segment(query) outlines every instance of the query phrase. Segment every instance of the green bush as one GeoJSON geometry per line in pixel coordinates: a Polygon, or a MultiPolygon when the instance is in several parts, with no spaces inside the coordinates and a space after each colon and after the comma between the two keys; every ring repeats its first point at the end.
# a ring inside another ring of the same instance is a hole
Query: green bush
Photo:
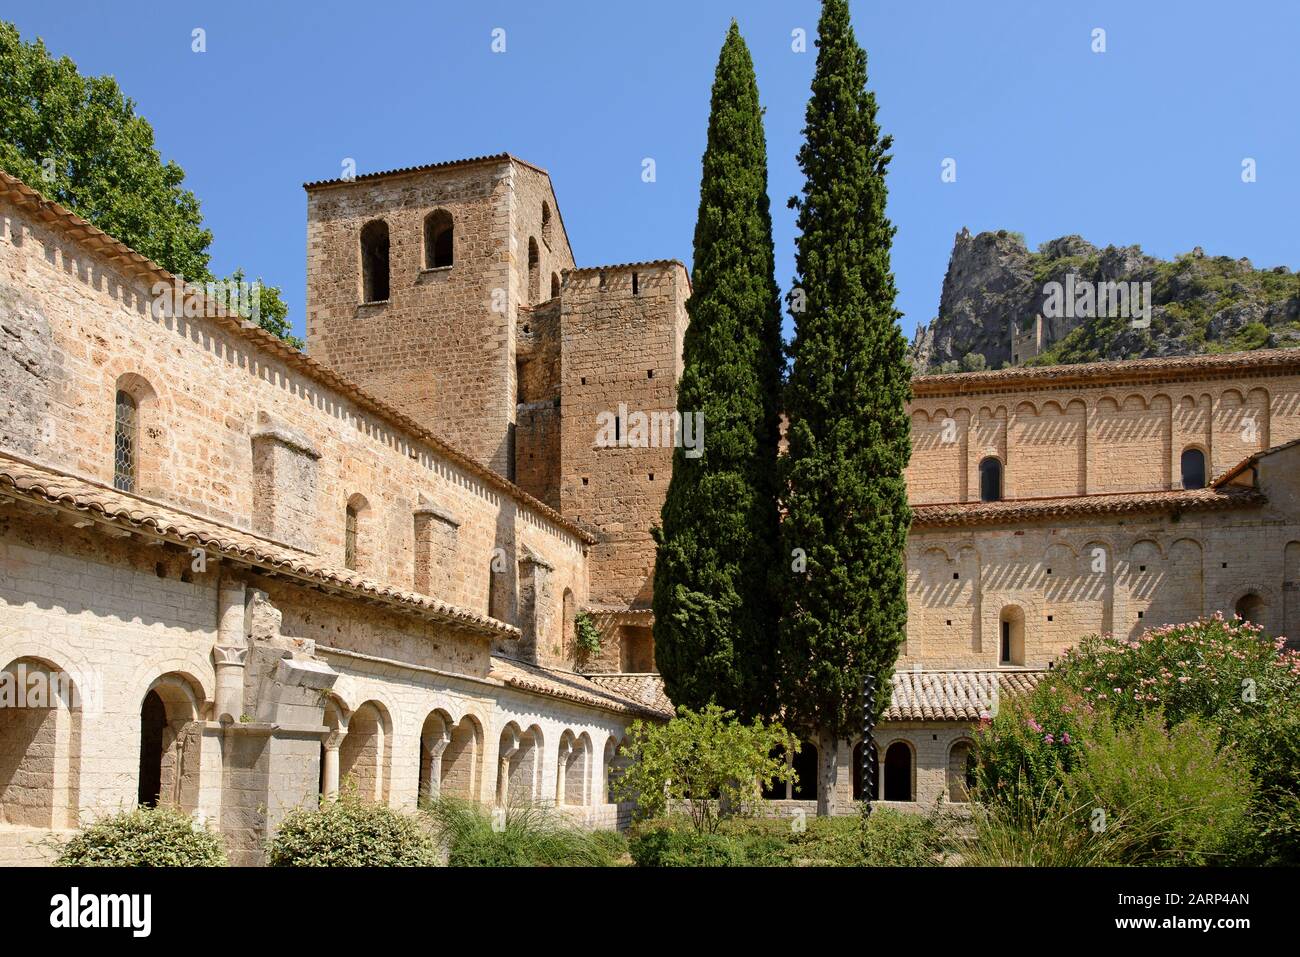
{"type": "Polygon", "coordinates": [[[1087,809],[1090,828],[1129,828],[1135,831],[1125,843],[1125,864],[1174,864],[1197,865],[1236,862],[1242,854],[1253,787],[1248,768],[1231,746],[1218,746],[1216,728],[1196,717],[1169,728],[1158,711],[1122,726],[1110,721],[1094,721],[1090,736],[1081,749],[1081,762],[1065,776],[1065,789],[1075,803],[1087,809]]]}
{"type": "Polygon", "coordinates": [[[422,821],[379,804],[366,803],[353,796],[344,795],[315,809],[296,809],[288,814],[267,847],[268,863],[273,866],[348,867],[365,866],[430,866],[437,862],[436,845],[422,821]]]}
{"type": "Polygon", "coordinates": [[[55,862],[57,866],[197,867],[217,867],[226,865],[226,858],[220,838],[179,809],[170,805],[156,808],[140,807],[134,810],[104,817],[94,822],[63,845],[55,862]]]}
{"type": "Polygon", "coordinates": [[[977,797],[984,802],[1013,800],[1014,805],[1022,809],[1031,806],[1020,800],[1022,790],[1035,797],[1058,786],[1061,775],[1077,764],[1084,726],[1093,719],[1093,709],[1082,697],[1049,681],[1044,681],[1029,694],[1022,697],[1004,698],[996,717],[981,723],[975,734],[977,762],[975,777],[977,797]]]}
{"type": "Polygon", "coordinates": [[[513,806],[505,809],[499,830],[493,827],[492,812],[476,803],[452,798],[440,798],[426,804],[424,809],[436,834],[446,848],[449,866],[484,867],[536,866],[613,866],[619,863],[628,849],[622,836],[612,831],[586,831],[573,827],[551,808],[541,805],[513,806]]]}
{"type": "Polygon", "coordinates": [[[723,821],[715,833],[699,833],[679,819],[638,826],[629,843],[629,852],[639,867],[721,866],[728,867],[787,866],[857,867],[866,866],[931,866],[943,862],[948,844],[947,822],[935,817],[878,807],[867,821],[859,816],[807,819],[799,831],[790,818],[730,818],[723,821]]]}

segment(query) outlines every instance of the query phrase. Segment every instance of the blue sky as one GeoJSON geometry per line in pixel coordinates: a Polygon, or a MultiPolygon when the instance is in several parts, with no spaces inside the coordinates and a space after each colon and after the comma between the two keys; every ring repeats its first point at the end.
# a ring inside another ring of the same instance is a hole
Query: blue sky
{"type": "MultiPolygon", "coordinates": [[[[63,1],[0,11],[29,40],[39,36],[87,73],[112,73],[154,126],[162,154],[180,163],[214,233],[213,268],[221,274],[240,266],[283,288],[296,330],[304,328],[305,181],[337,177],[344,157],[354,157],[359,173],[506,150],[549,169],[579,265],[671,257],[689,262],[711,81],[726,26],[735,15],[754,56],[766,119],[779,284],[788,289],[793,270],[793,215],[784,202],[801,187],[795,159],[816,51],[792,52],[792,29],[814,35],[819,5],[809,0],[657,0],[653,3],[477,0],[470,2],[99,3],[63,1]],[[492,29],[506,30],[506,53],[491,52],[492,29]],[[194,28],[206,30],[207,53],[190,50],[194,28]],[[657,182],[640,179],[645,157],[656,162],[657,182]]],[[[859,0],[851,5],[884,129],[895,137],[888,212],[897,228],[893,259],[907,335],[935,314],[953,235],[961,228],[1020,230],[1032,246],[1068,232],[1098,243],[1135,244],[1162,258],[1202,245],[1208,253],[1250,257],[1256,265],[1300,267],[1300,57],[1300,4],[1289,2],[1006,2],[859,0]],[[956,159],[957,182],[940,182],[943,159],[956,159]],[[1256,160],[1257,182],[1242,183],[1242,160],[1256,160]],[[1092,52],[1093,29],[1106,30],[1106,53],[1092,52]]]]}

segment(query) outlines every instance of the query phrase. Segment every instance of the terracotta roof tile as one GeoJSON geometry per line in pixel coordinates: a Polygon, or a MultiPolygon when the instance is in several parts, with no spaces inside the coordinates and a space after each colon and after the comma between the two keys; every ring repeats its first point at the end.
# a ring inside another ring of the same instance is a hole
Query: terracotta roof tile
{"type": "Polygon", "coordinates": [[[655,700],[647,701],[641,697],[623,693],[622,688],[612,688],[598,682],[595,677],[535,665],[514,659],[493,656],[490,677],[503,681],[507,685],[521,690],[618,712],[659,719],[672,717],[671,705],[664,709],[655,700]]]}
{"type": "Polygon", "coordinates": [[[667,717],[671,717],[676,711],[665,693],[663,679],[659,674],[640,674],[612,673],[589,675],[590,680],[603,688],[635,701],[667,717]]]}
{"type": "Polygon", "coordinates": [[[1000,523],[1012,521],[1150,512],[1176,512],[1213,510],[1263,504],[1267,499],[1257,491],[1233,488],[1205,488],[1192,490],[1175,490],[984,502],[913,505],[913,527],[935,527],[1000,523]]]}
{"type": "Polygon", "coordinates": [[[387,177],[490,162],[513,161],[543,174],[549,175],[546,170],[506,152],[410,166],[362,174],[349,178],[336,178],[304,183],[303,188],[309,190],[325,186],[350,184],[354,182],[372,180],[387,177]]]}
{"type": "Polygon", "coordinates": [[[995,713],[1000,696],[1022,694],[1031,691],[1047,672],[1039,670],[968,670],[964,671],[898,671],[892,675],[892,698],[882,720],[891,722],[920,721],[975,721],[995,713]]]}
{"type": "Polygon", "coordinates": [[[1224,488],[1233,479],[1247,468],[1257,462],[1260,458],[1294,446],[1300,443],[1300,437],[1251,454],[1227,469],[1217,478],[1210,483],[1212,488],[1224,488]]]}
{"type": "Polygon", "coordinates": [[[429,619],[460,626],[477,633],[518,638],[518,627],[457,607],[425,595],[405,591],[363,578],[350,570],[327,566],[314,556],[248,532],[228,527],[180,510],[21,459],[6,453],[0,453],[0,493],[56,509],[83,513],[120,528],[149,534],[190,547],[201,547],[266,571],[396,606],[429,619]]]}
{"type": "Polygon", "coordinates": [[[912,379],[914,396],[921,397],[966,393],[976,391],[1007,391],[1014,388],[1073,383],[1089,384],[1102,380],[1127,379],[1176,378],[1190,374],[1272,371],[1300,374],[1300,347],[1233,353],[1013,368],[975,372],[925,375],[916,376],[912,379]]]}

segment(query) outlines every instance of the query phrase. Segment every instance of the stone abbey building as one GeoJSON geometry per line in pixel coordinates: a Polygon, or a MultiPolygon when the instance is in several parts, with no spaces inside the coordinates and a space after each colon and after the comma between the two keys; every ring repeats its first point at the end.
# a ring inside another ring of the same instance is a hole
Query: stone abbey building
{"type": "MultiPolygon", "coordinates": [[[[668,427],[633,434],[633,421],[667,422],[674,408],[690,279],[678,260],[579,268],[546,172],[505,153],[308,185],[307,353],[196,296],[172,310],[158,304],[174,276],[6,174],[0,182],[0,864],[45,860],[41,840],[99,812],[159,801],[175,802],[220,830],[235,862],[252,863],[286,811],[346,788],[402,808],[436,792],[491,802],[549,800],[588,826],[616,826],[629,810],[609,802],[608,777],[629,722],[672,713],[654,671],[651,534],[667,487],[673,451],[668,427]],[[603,634],[599,650],[587,651],[574,634],[577,613],[589,612],[603,634]],[[614,418],[616,442],[599,439],[600,416],[614,418]]],[[[1273,352],[923,377],[914,382],[909,634],[878,743],[883,799],[913,806],[962,799],[971,725],[1005,693],[1028,688],[1066,646],[1091,631],[1126,633],[1215,611],[1240,612],[1279,634],[1299,630],[1300,352],[1273,352]]],[[[837,755],[844,798],[855,792],[851,741],[837,755]]],[[[814,774],[788,799],[811,799],[814,774]]]]}

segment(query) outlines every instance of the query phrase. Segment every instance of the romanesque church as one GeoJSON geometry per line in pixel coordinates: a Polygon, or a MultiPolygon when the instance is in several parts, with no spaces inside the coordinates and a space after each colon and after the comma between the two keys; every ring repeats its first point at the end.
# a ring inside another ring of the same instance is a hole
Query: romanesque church
{"type": "MultiPolygon", "coordinates": [[[[307,185],[307,352],[200,298],[160,309],[159,295],[176,277],[7,174],[0,173],[0,790],[0,865],[48,860],[44,839],[100,812],[162,801],[177,803],[222,832],[233,863],[259,863],[262,844],[288,810],[349,789],[400,808],[441,792],[493,803],[547,800],[587,827],[619,826],[631,809],[610,802],[609,777],[628,723],[672,714],[654,667],[651,528],[657,521],[672,466],[672,442],[597,441],[598,416],[666,418],[675,408],[690,277],[679,260],[579,267],[547,172],[505,153],[307,185]],[[580,612],[601,631],[596,650],[574,633],[580,612]]],[[[1253,619],[1276,635],[1300,632],[1300,349],[919,377],[914,383],[908,635],[875,751],[882,800],[915,809],[964,800],[972,726],[1006,694],[1028,688],[1082,634],[1126,634],[1219,611],[1253,619]]],[[[837,756],[844,799],[860,796],[860,742],[844,741],[837,756]]],[[[790,805],[815,798],[816,776],[776,797],[790,805]]]]}

